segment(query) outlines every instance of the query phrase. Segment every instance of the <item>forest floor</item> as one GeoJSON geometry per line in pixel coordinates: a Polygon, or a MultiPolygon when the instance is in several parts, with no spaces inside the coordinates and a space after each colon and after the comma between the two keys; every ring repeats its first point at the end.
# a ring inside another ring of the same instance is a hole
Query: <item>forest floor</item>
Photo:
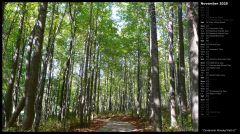
{"type": "Polygon", "coordinates": [[[152,128],[149,124],[148,126],[148,121],[145,120],[140,118],[130,116],[122,115],[107,115],[105,116],[99,116],[92,121],[89,127],[85,128],[79,128],[75,127],[70,130],[73,132],[144,132],[151,131],[152,128]]]}

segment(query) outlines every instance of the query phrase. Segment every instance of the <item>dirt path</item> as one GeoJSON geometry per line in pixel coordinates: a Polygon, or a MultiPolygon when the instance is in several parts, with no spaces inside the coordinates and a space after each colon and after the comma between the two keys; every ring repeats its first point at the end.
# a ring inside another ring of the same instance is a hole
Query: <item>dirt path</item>
{"type": "Polygon", "coordinates": [[[152,127],[148,125],[147,122],[138,118],[129,116],[117,116],[113,115],[115,116],[104,116],[96,118],[92,121],[91,122],[90,126],[82,128],[80,128],[77,126],[71,128],[71,132],[147,132],[151,131],[152,127]]]}
{"type": "Polygon", "coordinates": [[[96,131],[99,132],[129,132],[134,131],[135,128],[134,127],[131,123],[120,121],[113,120],[109,120],[106,125],[105,125],[96,131]]]}

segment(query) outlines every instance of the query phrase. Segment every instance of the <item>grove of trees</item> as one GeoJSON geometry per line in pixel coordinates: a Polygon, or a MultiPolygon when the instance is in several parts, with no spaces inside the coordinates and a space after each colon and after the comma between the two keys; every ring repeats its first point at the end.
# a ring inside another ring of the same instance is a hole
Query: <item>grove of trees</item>
{"type": "Polygon", "coordinates": [[[153,127],[152,131],[198,131],[198,3],[192,2],[121,2],[117,3],[113,2],[22,2],[2,2],[3,17],[2,22],[2,127],[4,131],[49,131],[50,124],[55,125],[57,121],[61,126],[61,131],[68,131],[69,122],[75,121],[79,127],[88,127],[93,119],[103,114],[112,113],[120,113],[146,119],[153,127]]]}

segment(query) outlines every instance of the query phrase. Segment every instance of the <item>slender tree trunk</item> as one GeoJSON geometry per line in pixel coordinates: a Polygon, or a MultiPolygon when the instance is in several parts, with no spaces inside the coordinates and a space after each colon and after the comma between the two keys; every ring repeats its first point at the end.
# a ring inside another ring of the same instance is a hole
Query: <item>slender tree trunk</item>
{"type": "MultiPolygon", "coordinates": [[[[21,94],[20,85],[21,77],[23,69],[22,70],[24,58],[25,48],[25,43],[27,39],[26,38],[23,42],[23,44],[21,52],[22,53],[20,59],[20,63],[18,67],[18,71],[17,82],[16,80],[15,85],[14,89],[15,87],[16,97],[15,96],[16,100],[15,104],[16,106],[15,105],[16,109],[18,104],[19,104],[19,97],[21,96],[20,92],[21,94]]],[[[18,123],[18,120],[17,121],[18,123]]]]}
{"type": "Polygon", "coordinates": [[[84,124],[83,123],[83,91],[84,93],[83,89],[84,91],[83,82],[83,73],[84,69],[83,71],[84,67],[84,64],[82,64],[81,78],[81,86],[79,99],[80,103],[79,113],[80,115],[80,125],[84,124]]]}
{"type": "Polygon", "coordinates": [[[100,85],[100,69],[98,69],[98,84],[97,88],[98,86],[97,92],[98,90],[97,99],[97,114],[99,113],[99,109],[100,105],[99,107],[100,103],[99,100],[100,102],[99,97],[101,88],[100,85]]]}
{"type": "Polygon", "coordinates": [[[73,61],[72,63],[72,59],[74,44],[76,28],[76,12],[75,8],[72,14],[72,6],[69,2],[69,11],[70,17],[71,33],[70,38],[71,38],[69,46],[68,55],[69,53],[65,68],[63,80],[62,90],[61,101],[60,100],[61,107],[60,105],[61,109],[59,116],[59,119],[64,121],[64,130],[65,128],[65,118],[68,112],[68,107],[69,101],[68,99],[70,95],[70,86],[71,80],[70,82],[71,74],[71,68],[73,61]]]}
{"type": "Polygon", "coordinates": [[[137,95],[137,116],[140,117],[141,105],[141,85],[142,87],[141,82],[141,76],[140,72],[141,74],[140,66],[141,62],[140,64],[140,52],[141,54],[140,49],[140,44],[138,44],[137,60],[137,90],[138,88],[137,95]]]}
{"type": "Polygon", "coordinates": [[[52,16],[51,20],[49,33],[48,40],[47,52],[46,52],[44,61],[43,62],[43,67],[42,71],[41,80],[39,88],[39,93],[37,97],[36,106],[36,117],[35,122],[34,131],[38,131],[38,128],[40,123],[42,111],[42,102],[44,90],[45,84],[46,79],[47,67],[49,61],[50,53],[51,53],[50,50],[51,45],[55,43],[54,42],[53,38],[54,38],[52,34],[53,28],[52,30],[53,26],[53,23],[55,11],[55,3],[53,3],[52,16]]]}
{"type": "Polygon", "coordinates": [[[158,54],[157,35],[156,23],[155,8],[154,2],[150,2],[149,5],[150,20],[151,28],[151,85],[153,101],[152,103],[153,109],[153,121],[154,131],[160,132],[161,130],[162,132],[162,126],[161,107],[161,99],[160,90],[159,71],[158,54]]]}
{"type": "Polygon", "coordinates": [[[185,77],[185,69],[184,52],[183,36],[183,32],[182,15],[182,4],[180,1],[178,4],[178,18],[179,34],[179,78],[180,94],[181,108],[184,113],[187,111],[187,99],[186,94],[185,77]]]}
{"type": "Polygon", "coordinates": [[[99,2],[97,5],[97,10],[96,8],[97,12],[95,18],[95,26],[94,41],[94,59],[93,57],[94,63],[94,72],[93,70],[94,76],[94,83],[93,87],[94,85],[93,89],[94,91],[93,98],[93,103],[92,101],[93,107],[92,105],[93,112],[96,112],[96,95],[98,76],[97,77],[98,73],[98,63],[99,49],[97,37],[98,27],[98,18],[99,2]]]}
{"type": "Polygon", "coordinates": [[[80,124],[83,125],[86,123],[87,123],[87,115],[86,111],[88,110],[88,106],[90,105],[86,104],[85,103],[87,99],[88,101],[89,89],[89,79],[90,81],[89,77],[88,72],[89,74],[89,66],[90,62],[89,57],[91,44],[90,43],[92,29],[91,25],[92,15],[92,3],[90,3],[90,10],[89,27],[89,31],[87,37],[87,42],[85,44],[85,51],[86,49],[85,58],[86,56],[85,61],[85,67],[84,67],[85,69],[84,74],[85,72],[84,77],[84,94],[82,108],[83,106],[81,113],[82,113],[81,115],[80,124]],[[85,114],[86,116],[83,115],[85,114]]]}
{"type": "Polygon", "coordinates": [[[151,98],[152,100],[151,94],[152,96],[151,89],[151,67],[149,66],[147,74],[148,76],[147,91],[147,98],[145,99],[147,99],[146,103],[147,109],[147,114],[149,118],[149,123],[151,124],[153,120],[153,115],[151,114],[152,110],[152,106],[151,105],[152,101],[151,98]]]}
{"type": "Polygon", "coordinates": [[[97,50],[97,54],[96,69],[95,76],[94,91],[94,110],[95,112],[98,111],[96,107],[98,107],[98,103],[97,105],[98,102],[96,102],[97,97],[98,99],[97,94],[97,88],[99,91],[99,87],[96,85],[98,85],[98,81],[100,81],[99,76],[97,75],[101,75],[98,73],[100,73],[99,64],[99,54],[100,50],[99,52],[99,46],[98,46],[97,50]]]}
{"type": "MultiPolygon", "coordinates": [[[[88,58],[89,48],[86,42],[85,44],[85,60],[84,64],[85,62],[84,69],[84,78],[83,76],[81,81],[82,85],[82,94],[80,93],[81,98],[80,111],[80,126],[83,126],[84,124],[84,111],[85,107],[86,95],[86,90],[87,80],[88,72],[87,74],[88,68],[88,58]]],[[[88,34],[87,37],[88,39],[88,34]]]]}
{"type": "MultiPolygon", "coordinates": [[[[47,93],[45,103],[45,110],[46,108],[45,113],[46,111],[45,115],[45,119],[47,118],[49,114],[48,115],[49,107],[50,107],[49,104],[49,91],[51,90],[52,80],[53,64],[54,49],[54,45],[55,39],[60,30],[62,26],[63,20],[65,16],[67,9],[67,7],[65,7],[65,10],[61,18],[59,25],[58,24],[57,29],[55,26],[54,29],[53,38],[50,46],[49,61],[49,71],[48,76],[47,91],[46,91],[47,93]]],[[[62,97],[61,100],[59,101],[62,101],[62,97]]],[[[60,105],[61,107],[61,104],[60,105]]]]}
{"type": "MultiPolygon", "coordinates": [[[[122,112],[122,102],[123,104],[122,95],[122,90],[119,89],[119,96],[120,102],[119,107],[119,111],[122,112]]],[[[120,87],[119,86],[119,88],[120,88],[120,87]]]]}
{"type": "Polygon", "coordinates": [[[167,69],[168,71],[167,66],[167,61],[166,54],[166,49],[164,52],[164,59],[166,62],[163,64],[165,65],[164,70],[164,80],[165,78],[164,82],[165,86],[165,90],[167,93],[168,89],[168,78],[167,74],[168,76],[167,69]]]}
{"type": "Polygon", "coordinates": [[[177,81],[178,79],[177,83],[176,94],[177,98],[176,96],[176,101],[178,105],[179,115],[179,123],[180,129],[184,130],[184,127],[183,122],[184,124],[183,120],[182,107],[181,109],[182,103],[180,93],[180,87],[179,83],[180,85],[179,81],[180,77],[179,79],[180,75],[180,71],[179,66],[180,68],[179,61],[179,57],[177,60],[177,70],[176,68],[177,74],[176,72],[177,76],[177,81]]]}
{"type": "Polygon", "coordinates": [[[66,81],[66,77],[65,79],[66,75],[65,75],[67,71],[67,67],[69,63],[69,59],[66,63],[63,74],[63,79],[62,77],[63,82],[61,87],[60,102],[60,109],[59,113],[58,118],[60,121],[63,119],[64,109],[64,104],[65,98],[64,100],[66,93],[64,92],[66,92],[64,87],[66,84],[65,85],[66,81]]]}
{"type": "Polygon", "coordinates": [[[125,60],[124,74],[124,78],[125,88],[123,91],[122,100],[122,109],[124,113],[126,110],[126,100],[127,102],[126,97],[126,92],[128,89],[128,84],[127,80],[128,82],[127,76],[128,78],[127,73],[127,67],[128,69],[127,64],[127,58],[125,57],[124,56],[125,60]]]}
{"type": "MultiPolygon", "coordinates": [[[[148,62],[147,77],[148,75],[147,80],[147,93],[146,98],[147,96],[146,101],[147,111],[147,115],[149,118],[149,123],[152,124],[153,117],[151,113],[152,109],[152,105],[151,107],[152,103],[150,102],[154,102],[150,99],[152,99],[151,94],[152,96],[151,89],[151,62],[149,62],[148,62]]],[[[151,42],[150,44],[151,40],[150,36],[151,32],[150,27],[150,22],[148,25],[149,31],[147,33],[148,41],[147,39],[148,43],[148,47],[149,57],[148,56],[149,61],[151,60],[151,42]]]]}
{"type": "Polygon", "coordinates": [[[174,19],[173,14],[173,4],[171,4],[170,11],[170,19],[168,27],[170,43],[169,46],[169,58],[170,74],[170,87],[169,91],[170,101],[170,105],[171,121],[171,127],[175,127],[177,126],[176,115],[176,110],[175,105],[176,107],[175,96],[175,73],[174,75],[175,69],[174,57],[173,46],[173,17],[174,19]]]}
{"type": "Polygon", "coordinates": [[[111,75],[110,78],[111,76],[110,81],[110,91],[109,104],[109,111],[112,111],[112,90],[113,82],[112,69],[111,71],[111,75]]]}
{"type": "MultiPolygon", "coordinates": [[[[96,94],[97,79],[98,63],[98,51],[97,53],[98,49],[97,47],[98,43],[97,38],[98,24],[97,26],[98,18],[98,12],[99,4],[97,4],[97,12],[95,17],[95,21],[94,36],[92,36],[91,43],[90,42],[91,46],[90,52],[92,56],[90,56],[90,62],[91,68],[92,72],[91,70],[92,75],[91,78],[90,95],[89,113],[89,124],[90,122],[90,121],[93,117],[92,111],[96,112],[95,111],[95,108],[96,94]],[[94,91],[94,93],[92,96],[92,92],[94,91]]],[[[92,8],[90,11],[91,16],[93,16],[92,13],[92,8]]],[[[90,20],[90,26],[92,21],[94,24],[94,20],[90,20]]]]}
{"type": "MultiPolygon", "coordinates": [[[[92,108],[92,93],[93,89],[94,75],[94,71],[95,73],[94,69],[95,70],[92,66],[91,76],[92,75],[90,79],[89,95],[89,99],[88,112],[88,125],[90,125],[91,118],[92,108]]],[[[90,62],[90,64],[95,64],[91,62],[90,62]]],[[[94,61],[94,56],[93,57],[92,61],[93,59],[94,61]]],[[[90,48],[93,49],[95,48],[90,48]]],[[[96,54],[92,54],[94,55],[96,54]]]]}
{"type": "Polygon", "coordinates": [[[82,104],[81,106],[82,102],[81,104],[82,100],[83,86],[82,88],[83,84],[82,82],[83,72],[83,65],[84,65],[82,61],[83,61],[81,57],[79,67],[79,79],[80,83],[78,85],[78,89],[80,89],[76,91],[79,91],[77,98],[79,100],[75,103],[77,103],[76,106],[77,111],[79,118],[81,116],[80,112],[81,110],[82,104]]]}
{"type": "Polygon", "coordinates": [[[198,116],[199,118],[198,111],[198,71],[198,49],[198,26],[197,21],[198,23],[198,18],[196,15],[195,10],[193,6],[193,2],[188,2],[190,3],[187,3],[188,12],[187,12],[189,20],[190,29],[189,30],[189,52],[189,58],[190,74],[191,92],[191,103],[192,117],[192,121],[193,131],[198,131],[198,116]]]}

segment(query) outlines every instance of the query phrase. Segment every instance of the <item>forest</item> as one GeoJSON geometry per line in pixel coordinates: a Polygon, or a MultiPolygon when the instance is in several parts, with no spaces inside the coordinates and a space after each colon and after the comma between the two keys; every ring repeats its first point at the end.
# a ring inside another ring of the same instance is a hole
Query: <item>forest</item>
{"type": "Polygon", "coordinates": [[[2,2],[2,131],[47,132],[59,131],[64,132],[124,131],[151,132],[198,131],[198,2],[192,2],[2,2]]]}

